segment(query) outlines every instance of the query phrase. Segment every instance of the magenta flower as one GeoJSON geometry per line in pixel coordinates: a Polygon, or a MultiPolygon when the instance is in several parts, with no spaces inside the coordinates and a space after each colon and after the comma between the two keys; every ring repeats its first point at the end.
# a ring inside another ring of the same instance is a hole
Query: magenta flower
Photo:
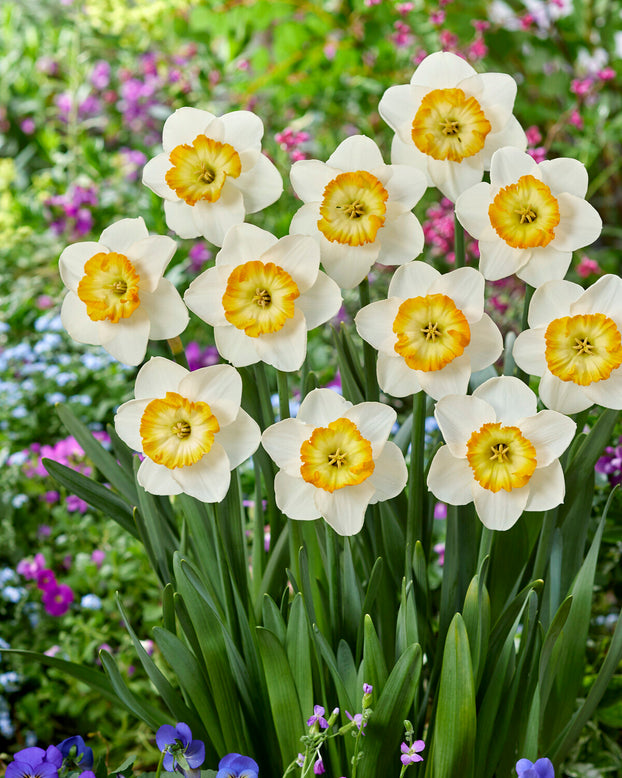
{"type": "Polygon", "coordinates": [[[418,752],[422,751],[425,747],[425,742],[422,740],[417,740],[410,746],[403,742],[401,745],[401,750],[402,754],[400,758],[403,765],[409,765],[418,762],[423,761],[423,757],[419,756],[418,752]]]}
{"type": "Polygon", "coordinates": [[[41,570],[37,573],[36,578],[38,588],[45,591],[52,586],[56,585],[57,581],[54,572],[50,569],[45,569],[41,570]]]}
{"type": "Polygon", "coordinates": [[[74,594],[70,586],[66,584],[55,584],[48,587],[44,592],[42,596],[42,601],[47,613],[56,617],[64,615],[68,611],[71,604],[74,600],[74,594]]]}

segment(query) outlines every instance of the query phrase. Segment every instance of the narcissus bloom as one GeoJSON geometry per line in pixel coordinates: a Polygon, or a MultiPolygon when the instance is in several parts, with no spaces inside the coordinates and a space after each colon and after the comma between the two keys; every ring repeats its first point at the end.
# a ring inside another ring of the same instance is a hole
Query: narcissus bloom
{"type": "Polygon", "coordinates": [[[354,405],[330,389],[315,389],[302,400],[296,419],[283,420],[271,426],[263,434],[261,443],[280,469],[275,478],[276,502],[281,511],[294,520],[311,520],[323,517],[340,535],[352,535],[361,531],[367,505],[395,497],[406,485],[407,471],[401,450],[387,438],[396,419],[395,410],[381,403],[369,402],[354,405]]]}
{"type": "Polygon", "coordinates": [[[465,394],[472,371],[480,370],[494,363],[502,352],[502,339],[499,330],[484,310],[484,278],[477,270],[468,267],[460,268],[443,275],[426,263],[416,261],[397,269],[389,285],[388,299],[372,303],[359,311],[354,320],[360,336],[378,350],[377,374],[380,387],[388,394],[401,397],[423,390],[437,400],[447,394],[465,394]]]}
{"type": "Polygon", "coordinates": [[[559,457],[571,442],[576,428],[574,421],[553,410],[537,411],[537,397],[523,382],[513,377],[503,376],[490,379],[478,387],[471,396],[449,395],[436,404],[435,415],[446,443],[439,450],[432,461],[427,482],[429,488],[438,499],[453,505],[463,505],[472,501],[483,524],[490,529],[505,530],[513,526],[524,510],[533,511],[550,510],[564,501],[565,484],[559,457]]]}
{"type": "Polygon", "coordinates": [[[587,190],[588,176],[585,167],[578,160],[563,158],[536,163],[531,156],[516,149],[504,148],[494,154],[490,171],[491,184],[483,182],[467,190],[456,202],[456,214],[462,225],[479,243],[480,269],[487,280],[497,280],[514,274],[536,288],[546,281],[563,278],[569,267],[574,250],[589,245],[599,237],[602,227],[602,221],[596,210],[584,199],[587,190]]]}
{"type": "Polygon", "coordinates": [[[426,177],[402,165],[385,165],[376,143],[367,136],[350,136],[343,141],[325,163],[315,160],[303,160],[294,163],[291,170],[292,187],[305,204],[295,213],[290,226],[290,234],[298,233],[312,236],[319,243],[323,267],[342,289],[355,288],[365,277],[376,260],[385,265],[400,265],[410,261],[421,253],[424,243],[423,229],[411,210],[426,190],[426,177]]]}
{"type": "Polygon", "coordinates": [[[512,113],[517,90],[516,82],[508,74],[496,73],[478,74],[463,58],[449,52],[437,52],[425,58],[416,69],[409,84],[390,87],[384,94],[379,105],[380,115],[396,133],[392,145],[392,162],[402,164],[408,164],[425,172],[430,185],[436,186],[444,195],[453,201],[466,189],[481,181],[484,170],[489,170],[492,154],[504,145],[526,149],[525,134],[512,113]]]}
{"type": "Polygon", "coordinates": [[[114,358],[128,365],[138,365],[144,358],[149,339],[158,340],[176,337],[184,330],[188,322],[188,313],[178,292],[163,274],[175,251],[176,242],[166,236],[150,236],[141,217],[134,219],[122,219],[104,230],[98,242],[81,242],[70,245],[61,254],[59,264],[62,281],[69,290],[64,299],[61,310],[61,320],[66,330],[77,342],[103,346],[114,358]]]}
{"type": "Polygon", "coordinates": [[[203,320],[214,327],[215,342],[220,354],[237,367],[264,361],[278,369],[289,372],[300,368],[306,355],[307,331],[329,320],[338,312],[342,299],[338,285],[319,269],[320,258],[318,245],[309,236],[293,235],[278,239],[270,233],[250,224],[241,224],[230,229],[216,258],[215,267],[208,269],[192,282],[184,297],[187,306],[203,320]]]}
{"type": "Polygon", "coordinates": [[[612,275],[605,275],[585,291],[580,285],[565,280],[551,281],[539,287],[534,294],[529,307],[528,323],[531,329],[521,332],[514,344],[513,355],[516,362],[524,371],[541,377],[539,392],[542,402],[549,408],[568,414],[584,411],[594,403],[613,409],[622,409],[622,278],[612,275]]]}
{"type": "Polygon", "coordinates": [[[228,229],[235,224],[242,223],[247,213],[255,213],[279,199],[283,188],[281,176],[271,161],[261,153],[261,141],[263,134],[263,123],[259,117],[248,111],[234,111],[218,117],[206,111],[188,107],[176,110],[166,121],[163,130],[163,152],[148,162],[143,171],[143,183],[165,200],[164,207],[168,227],[182,238],[194,238],[201,235],[216,245],[220,246],[228,229]]]}
{"type": "Polygon", "coordinates": [[[236,370],[228,365],[214,365],[191,372],[176,363],[161,357],[154,357],[141,368],[136,378],[135,398],[120,406],[115,417],[115,432],[132,448],[146,455],[137,473],[138,483],[151,494],[169,495],[185,493],[205,502],[219,502],[226,496],[230,481],[230,472],[254,453],[260,443],[259,425],[240,407],[242,382],[236,370]]]}

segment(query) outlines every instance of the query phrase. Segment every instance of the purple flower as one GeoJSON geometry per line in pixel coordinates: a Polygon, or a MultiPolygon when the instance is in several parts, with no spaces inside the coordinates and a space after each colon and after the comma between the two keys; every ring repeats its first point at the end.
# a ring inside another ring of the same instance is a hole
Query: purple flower
{"type": "Polygon", "coordinates": [[[347,717],[352,721],[353,721],[363,736],[366,734],[360,730],[367,725],[367,721],[363,721],[363,714],[359,713],[352,715],[346,710],[345,712],[347,717]]]}
{"type": "Polygon", "coordinates": [[[363,685],[363,693],[366,694],[371,694],[373,689],[373,686],[369,684],[365,683],[363,685]]]}
{"type": "Polygon", "coordinates": [[[38,588],[44,591],[47,591],[47,589],[57,584],[54,572],[50,569],[44,569],[37,572],[36,579],[38,588]]]}
{"type": "Polygon", "coordinates": [[[328,727],[328,723],[324,716],[325,710],[322,706],[316,705],[314,707],[314,713],[306,722],[307,726],[313,726],[317,724],[320,728],[325,729],[328,727]]]}
{"type": "Polygon", "coordinates": [[[54,746],[49,746],[47,750],[36,747],[23,749],[15,754],[14,761],[7,766],[5,778],[58,778],[58,771],[62,765],[63,757],[59,750],[54,746]]]}
{"type": "Polygon", "coordinates": [[[418,762],[423,761],[423,757],[419,756],[418,752],[422,751],[425,747],[425,742],[422,740],[417,740],[410,746],[403,742],[401,745],[401,750],[402,754],[400,758],[403,765],[409,765],[418,762]]]}
{"type": "Polygon", "coordinates": [[[230,753],[221,759],[219,763],[216,778],[258,778],[259,766],[252,758],[235,753],[230,753]]]}
{"type": "Polygon", "coordinates": [[[67,738],[56,746],[68,764],[77,765],[82,768],[89,768],[93,766],[93,752],[91,748],[86,745],[82,737],[78,735],[67,738]]]}
{"type": "Polygon", "coordinates": [[[156,742],[160,751],[164,753],[163,766],[165,771],[172,772],[176,769],[183,773],[185,769],[189,768],[193,769],[198,768],[202,765],[205,758],[205,747],[203,742],[199,740],[193,740],[191,730],[187,724],[180,722],[174,727],[170,725],[161,725],[156,734],[156,742]]]}
{"type": "Polygon", "coordinates": [[[540,758],[534,763],[527,759],[523,758],[518,761],[516,765],[516,769],[517,773],[520,778],[555,778],[554,768],[552,762],[547,758],[540,758]]]}
{"type": "Polygon", "coordinates": [[[42,596],[42,601],[47,613],[56,617],[64,615],[68,611],[71,604],[74,600],[74,594],[71,588],[66,584],[55,584],[48,587],[44,592],[42,596]]]}
{"type": "Polygon", "coordinates": [[[110,64],[104,60],[100,60],[95,63],[91,76],[91,82],[94,87],[98,89],[104,89],[110,84],[110,64]]]}
{"type": "Polygon", "coordinates": [[[320,758],[314,763],[313,768],[313,773],[316,775],[320,775],[326,772],[323,762],[324,761],[320,758]]]}

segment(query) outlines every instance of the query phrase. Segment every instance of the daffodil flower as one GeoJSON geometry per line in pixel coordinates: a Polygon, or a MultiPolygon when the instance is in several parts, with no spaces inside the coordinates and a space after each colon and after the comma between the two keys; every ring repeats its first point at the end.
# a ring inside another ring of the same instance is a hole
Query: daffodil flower
{"type": "Polygon", "coordinates": [[[548,407],[567,414],[577,413],[588,408],[595,403],[607,408],[622,409],[622,278],[609,274],[604,276],[585,291],[580,285],[565,280],[551,281],[542,285],[535,291],[529,307],[528,321],[530,328],[519,334],[513,346],[513,357],[520,368],[530,374],[540,376],[539,393],[542,402],[548,407]]]}
{"type": "Polygon", "coordinates": [[[166,121],[163,130],[163,152],[148,162],[143,171],[143,183],[165,200],[164,207],[167,225],[181,238],[194,238],[202,235],[217,246],[221,246],[227,230],[232,226],[243,222],[247,213],[254,213],[268,206],[280,197],[283,187],[281,177],[273,163],[260,151],[264,125],[259,117],[248,111],[234,111],[218,117],[207,111],[186,107],[176,110],[166,121]]]}
{"type": "Polygon", "coordinates": [[[250,224],[241,224],[230,229],[216,258],[215,267],[208,269],[192,282],[184,297],[187,306],[203,320],[213,326],[216,345],[221,355],[237,367],[263,361],[288,373],[300,368],[306,355],[308,331],[329,320],[338,312],[342,299],[338,285],[319,269],[320,258],[318,246],[310,237],[299,235],[288,236],[279,240],[270,233],[250,224]]]}
{"type": "Polygon", "coordinates": [[[138,365],[144,358],[149,339],[158,340],[176,337],[184,330],[188,322],[188,313],[178,292],[163,274],[176,249],[175,241],[166,236],[150,236],[142,218],[120,220],[104,230],[97,242],[81,242],[70,245],[62,253],[59,260],[60,274],[64,284],[69,289],[61,307],[61,322],[72,338],[78,342],[101,346],[119,361],[129,365],[138,365]]]}
{"type": "Polygon", "coordinates": [[[392,163],[410,165],[425,172],[429,185],[435,186],[454,203],[462,192],[482,180],[483,172],[489,169],[493,152],[504,146],[515,146],[524,151],[526,144],[525,134],[512,113],[517,90],[516,82],[511,76],[501,73],[478,74],[463,58],[449,52],[436,52],[425,58],[416,69],[409,84],[390,87],[384,94],[379,104],[380,115],[395,132],[392,148],[392,163]]]}
{"type": "Polygon", "coordinates": [[[325,163],[318,160],[303,160],[294,163],[291,170],[292,187],[305,204],[295,213],[290,226],[290,234],[311,235],[319,243],[322,264],[327,273],[343,289],[354,288],[363,280],[376,260],[383,265],[400,265],[410,261],[421,253],[424,243],[423,229],[411,210],[426,190],[426,178],[404,166],[385,164],[376,143],[368,137],[360,135],[350,137],[343,141],[325,163]]]}
{"type": "Polygon", "coordinates": [[[137,474],[138,483],[151,494],[170,495],[185,493],[205,502],[219,502],[226,496],[230,482],[230,472],[254,453],[260,443],[259,425],[240,407],[242,382],[236,370],[228,365],[214,365],[191,372],[176,363],[161,357],[154,357],[141,368],[136,378],[135,398],[120,406],[115,417],[115,431],[126,444],[145,455],[137,474]]]}
{"type": "Polygon", "coordinates": [[[535,288],[549,280],[562,279],[567,272],[574,250],[589,245],[597,239],[602,229],[602,222],[598,213],[585,199],[589,177],[585,168],[578,160],[563,158],[536,163],[530,155],[513,148],[502,148],[493,155],[489,183],[482,182],[464,192],[456,201],[456,215],[466,230],[478,240],[480,255],[480,270],[487,280],[497,280],[514,274],[535,288]]]}
{"type": "Polygon", "coordinates": [[[275,478],[275,492],[277,505],[284,514],[295,520],[312,520],[321,517],[340,535],[352,535],[361,531],[367,506],[394,497],[402,491],[407,481],[407,470],[401,450],[387,438],[396,419],[395,410],[381,403],[369,402],[354,405],[330,389],[315,389],[302,400],[296,419],[283,420],[271,426],[263,434],[261,443],[280,469],[275,478]]]}
{"type": "Polygon", "coordinates": [[[505,530],[513,526],[524,511],[543,511],[552,509],[564,501],[565,483],[559,457],[572,441],[576,426],[570,418],[552,410],[537,411],[537,397],[523,382],[513,377],[503,376],[490,379],[478,387],[471,396],[448,395],[436,404],[435,415],[446,443],[438,451],[432,461],[427,481],[429,489],[438,499],[453,505],[464,505],[472,501],[483,524],[490,529],[505,530]]]}
{"type": "Polygon", "coordinates": [[[398,397],[409,395],[423,390],[436,400],[447,394],[466,394],[472,371],[480,370],[496,362],[502,350],[502,339],[499,330],[484,310],[484,278],[476,269],[466,267],[457,269],[443,275],[426,263],[416,261],[397,269],[389,286],[387,300],[377,301],[361,309],[355,317],[355,323],[360,336],[378,350],[377,374],[380,388],[388,394],[398,397]]]}

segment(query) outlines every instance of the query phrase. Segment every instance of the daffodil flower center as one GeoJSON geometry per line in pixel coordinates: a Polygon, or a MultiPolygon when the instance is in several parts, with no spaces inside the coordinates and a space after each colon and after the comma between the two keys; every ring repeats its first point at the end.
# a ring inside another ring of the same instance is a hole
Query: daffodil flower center
{"type": "Polygon", "coordinates": [[[537,464],[535,447],[522,433],[519,428],[512,426],[504,426],[500,423],[486,423],[478,430],[473,432],[467,443],[467,459],[477,482],[484,488],[494,492],[504,489],[509,492],[514,488],[519,488],[526,485],[534,471],[537,464]]]}
{"type": "Polygon", "coordinates": [[[295,309],[295,301],[300,294],[297,284],[284,269],[271,262],[265,263],[258,260],[253,260],[236,267],[229,276],[222,300],[225,318],[236,328],[244,331],[247,336],[256,337],[281,330],[288,320],[294,317],[295,309]]]}
{"type": "Polygon", "coordinates": [[[372,457],[371,443],[363,437],[354,423],[347,419],[341,418],[330,423],[324,428],[316,428],[309,439],[302,444],[300,452],[302,463],[300,471],[304,480],[331,493],[337,489],[362,483],[373,473],[375,467],[372,457]]]}
{"type": "Polygon", "coordinates": [[[155,462],[171,469],[192,465],[199,461],[212,448],[215,433],[220,429],[218,422],[207,403],[200,401],[191,401],[175,392],[167,392],[165,397],[152,400],[146,407],[141,418],[139,431],[142,441],[144,453],[155,462]]]}
{"type": "Polygon", "coordinates": [[[394,345],[394,350],[403,357],[410,368],[427,372],[440,370],[463,353],[470,342],[470,329],[467,319],[451,298],[441,293],[407,299],[401,304],[394,320],[392,329],[397,336],[397,341],[394,345]]]}
{"type": "Polygon", "coordinates": [[[337,175],[325,188],[320,209],[321,218],[317,223],[318,228],[329,241],[352,246],[359,246],[375,241],[378,230],[384,226],[388,193],[379,180],[365,170],[337,175]]]}
{"type": "Polygon", "coordinates": [[[608,379],[613,371],[622,366],[622,337],[619,329],[612,319],[600,313],[562,317],[554,320],[548,326],[545,332],[545,356],[550,372],[563,381],[569,381],[581,386],[587,386],[594,382],[608,379]]]}
{"type": "Polygon", "coordinates": [[[125,255],[113,252],[101,252],[92,257],[84,264],[84,275],[77,287],[77,295],[86,306],[88,317],[94,321],[102,321],[106,320],[116,323],[121,319],[130,317],[140,304],[139,291],[140,278],[133,265],[125,255]]]}
{"type": "Polygon", "coordinates": [[[475,97],[467,97],[461,88],[433,89],[424,96],[413,120],[411,134],[413,142],[421,152],[437,160],[446,160],[460,163],[463,159],[475,155],[483,149],[486,138],[492,127],[475,97]]]}
{"type": "Polygon", "coordinates": [[[509,245],[515,248],[526,248],[543,247],[549,244],[555,236],[555,229],[561,220],[558,203],[548,186],[531,175],[524,175],[516,183],[500,189],[489,207],[489,216],[491,224],[499,236],[509,245]]]}
{"type": "Polygon", "coordinates": [[[170,152],[169,157],[172,166],[165,174],[166,183],[177,195],[189,205],[193,206],[200,201],[215,202],[219,199],[227,177],[237,178],[241,172],[241,162],[238,152],[229,144],[220,142],[199,134],[192,143],[179,145],[170,152]]]}

